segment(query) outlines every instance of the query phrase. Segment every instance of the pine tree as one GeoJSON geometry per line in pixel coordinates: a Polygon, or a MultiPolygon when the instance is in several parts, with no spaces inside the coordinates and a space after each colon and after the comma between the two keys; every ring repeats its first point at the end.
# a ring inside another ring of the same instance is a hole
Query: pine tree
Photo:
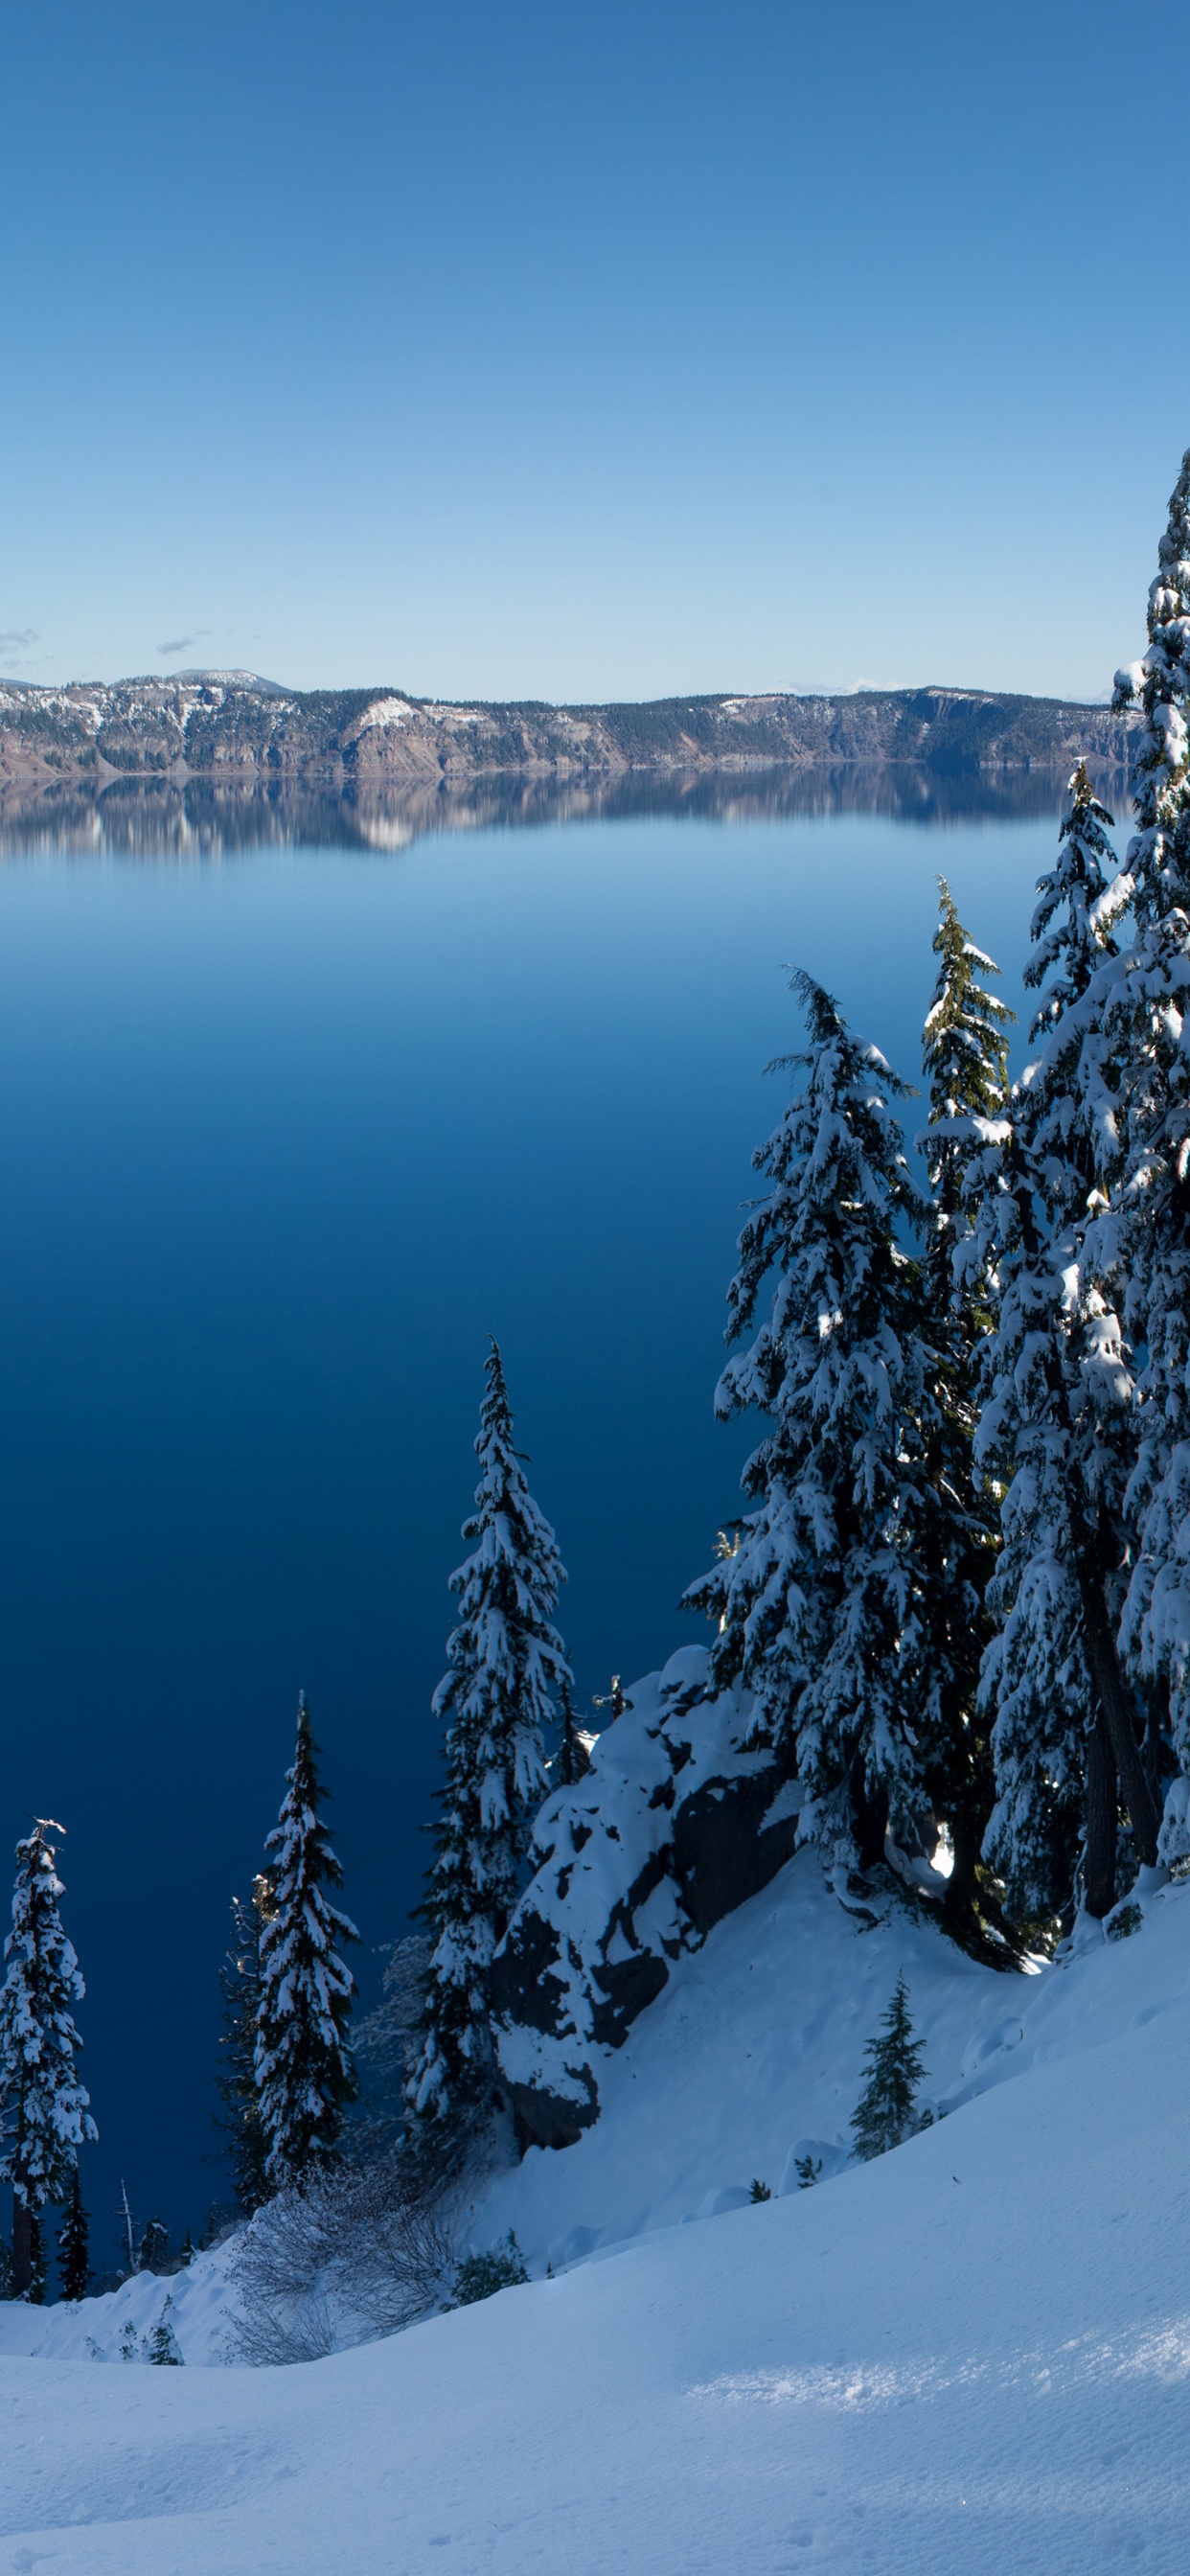
{"type": "Polygon", "coordinates": [[[1071,781],[1056,870],[1041,879],[1026,982],[1044,987],[1030,1033],[1043,1049],[1012,1093],[1007,1120],[983,1123],[985,1196],[976,1229],[977,1258],[996,1273],[996,1317],[984,1352],[986,1399],[976,1439],[976,1460],[1003,1479],[1002,1552],[986,1598],[1002,1625],[985,1652],[981,1691],[991,1713],[997,1796],[984,1847],[1022,1921],[1058,1915],[1069,1901],[1080,1835],[1083,1848],[1083,1904],[1100,1916],[1114,1903],[1117,1778],[1142,1858],[1155,1856],[1156,1817],[1136,1745],[1136,1715],[1116,1650],[1132,1388],[1109,1271],[1095,1256],[1092,1232],[1114,1148],[1114,1082],[1105,1026],[1117,971],[1112,924],[1128,900],[1105,835],[1111,819],[1094,797],[1081,763],[1071,781]]]}
{"type": "Polygon", "coordinates": [[[77,2166],[72,2175],[65,2217],[57,2239],[60,2283],[64,2299],[75,2301],[86,2297],[90,2278],[88,2214],[83,2204],[77,2166]]]}
{"type": "MultiPolygon", "coordinates": [[[[951,1313],[956,1306],[955,1251],[961,1236],[969,1234],[978,1193],[967,1136],[961,1123],[976,1117],[994,1119],[1002,1116],[1008,1095],[1007,1032],[1016,1014],[986,987],[980,978],[1001,973],[995,961],[971,941],[957,912],[947,881],[939,876],[940,921],[932,946],[940,964],[923,1034],[923,1070],[929,1089],[929,1123],[918,1141],[926,1151],[931,1195],[931,1212],[925,1266],[931,1285],[931,1304],[938,1312],[951,1313]]],[[[979,1327],[968,1324],[968,1340],[979,1327]]]]}
{"type": "Polygon", "coordinates": [[[803,1813],[843,1865],[882,1857],[886,1825],[906,1852],[922,1849],[929,1747],[922,1727],[926,1688],[922,1540],[929,1504],[923,1421],[934,1363],[921,1338],[921,1272],[898,1241],[898,1230],[921,1228],[926,1211],[908,1167],[890,1099],[906,1091],[878,1050],[852,1035],[832,998],[807,975],[793,977],[809,1025],[808,1049],[778,1062],[803,1074],[803,1084],[753,1164],[772,1178],[739,1238],[740,1267],[729,1291],[729,1343],[753,1324],[762,1288],[773,1268],[779,1273],[768,1317],[748,1350],[727,1365],[715,1395],[722,1419],[756,1406],[773,1426],[744,1468],[743,1486],[756,1508],[738,1525],[738,1542],[685,1597],[719,1623],[710,1658],[714,1685],[745,1684],[756,1696],[758,1734],[793,1757],[813,1804],[803,1813]]]}
{"type": "Polygon", "coordinates": [[[158,2322],[144,2337],[144,2352],[147,2363],[152,2366],[182,2366],[183,2359],[172,2324],[172,2295],[167,2294],[158,2322]]]}
{"type": "Polygon", "coordinates": [[[590,1767],[589,1740],[579,1728],[574,1709],[571,1683],[568,1674],[560,1683],[558,1695],[558,1713],[561,1730],[561,1740],[549,1767],[549,1784],[551,1788],[572,1787],[585,1776],[590,1767]]]}
{"type": "Polygon", "coordinates": [[[476,1452],[481,1466],[474,1511],[462,1531],[475,1550],[450,1578],[461,1614],[447,1646],[449,1668],[434,1697],[434,1712],[444,1725],[447,1778],[424,1914],[433,1936],[421,2048],[407,2088],[410,2112],[426,2139],[433,2128],[463,2126],[493,2098],[493,2057],[489,2010],[489,1967],[524,1882],[532,1821],[546,1788],[544,1740],[556,1706],[571,1680],[561,1639],[549,1620],[565,1577],[553,1532],[529,1492],[514,1429],[499,1349],[492,1339],[476,1452]]]}
{"type": "Polygon", "coordinates": [[[34,2222],[42,2205],[62,2199],[75,2169],[79,2145],[98,2136],[85,2092],[76,2075],[73,2056],[82,2043],[70,2007],[86,1992],[76,1956],[61,1923],[57,1902],[64,1892],[46,1834],[63,1830],[45,1818],[18,1844],[11,1930],[5,1944],[6,1974],[0,1992],[0,2173],[13,2188],[13,2275],[15,2296],[28,2296],[35,2277],[34,2222]]]}
{"type": "Polygon", "coordinates": [[[273,1873],[267,1870],[257,1874],[249,1901],[232,1899],[232,1941],[224,1959],[220,1980],[224,2008],[216,2086],[223,2108],[216,2123],[228,2141],[228,2154],[237,2204],[248,2217],[271,2195],[266,2164],[268,2144],[261,2116],[256,2071],[256,2039],[261,1990],[260,1946],[263,1930],[274,1908],[273,1873]]]}
{"type": "Polygon", "coordinates": [[[1124,1180],[1115,1208],[1100,1225],[1128,1281],[1124,1319],[1143,1362],[1138,1379],[1137,1458],[1127,1498],[1138,1540],[1121,1630],[1125,1654],[1144,1686],[1167,1697],[1172,1756],[1183,1773],[1190,1773],[1190,1190],[1190,1069],[1183,1031],[1190,966],[1190,455],[1188,450],[1173,494],[1148,607],[1148,647],[1140,665],[1117,675],[1116,707],[1138,707],[1143,719],[1133,778],[1136,831],[1128,846],[1136,937],[1114,993],[1110,1027],[1119,1055],[1124,1180]]]}
{"type": "Polygon", "coordinates": [[[869,2161],[900,2144],[921,2125],[914,2114],[915,2097],[922,2078],[923,2047],[914,2039],[905,1977],[900,1973],[879,2036],[870,2043],[864,2057],[869,2076],[851,2123],[856,2137],[855,2156],[869,2161]]]}
{"type": "Polygon", "coordinates": [[[268,1838],[273,1909],[261,1929],[254,2071],[260,2119],[267,2145],[265,2172],[272,2189],[297,2183],[333,2150],[356,2085],[346,2030],[356,1985],[335,1944],[359,1938],[353,1924],[329,1899],[325,1890],[342,1885],[341,1866],[329,1846],[318,1811],[323,1797],[305,1692],[298,1700],[296,1749],[277,1826],[268,1838]]]}
{"type": "Polygon", "coordinates": [[[938,1359],[926,1455],[932,1503],[924,1538],[923,1662],[931,1700],[926,1733],[937,1750],[929,1781],[936,1807],[949,1825],[954,1857],[944,1908],[955,1931],[968,1938],[986,1910],[996,1911],[980,1878],[980,1854],[994,1796],[991,1756],[977,1704],[981,1657],[992,1630],[983,1601],[999,1539],[994,1496],[973,1465],[979,1349],[990,1323],[991,1284],[969,1265],[956,1277],[956,1254],[970,1239],[979,1197],[971,1150],[972,1120],[997,1120],[1009,1097],[1005,1034],[1015,1015],[982,980],[1001,971],[967,936],[945,879],[939,878],[941,915],[933,946],[940,965],[923,1035],[923,1068],[929,1094],[929,1122],[916,1141],[925,1152],[931,1193],[931,1216],[923,1265],[928,1339],[938,1359]]]}

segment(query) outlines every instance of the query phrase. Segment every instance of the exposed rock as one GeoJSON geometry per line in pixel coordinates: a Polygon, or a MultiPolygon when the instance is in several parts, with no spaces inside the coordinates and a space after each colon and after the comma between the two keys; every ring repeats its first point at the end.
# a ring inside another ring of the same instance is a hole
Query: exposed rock
{"type": "Polygon", "coordinates": [[[535,1829],[537,1868],[493,1965],[498,2056],[523,2136],[541,2145],[570,2145],[598,2115],[598,2065],[667,1982],[673,1960],[699,1946],[717,1920],[765,1886],[795,1849],[799,1794],[771,1753],[745,1749],[752,1701],[738,1693],[706,1698],[706,1650],[690,1647],[631,1689],[625,1713],[597,1739],[585,1779],[547,1801],[535,1829]]]}

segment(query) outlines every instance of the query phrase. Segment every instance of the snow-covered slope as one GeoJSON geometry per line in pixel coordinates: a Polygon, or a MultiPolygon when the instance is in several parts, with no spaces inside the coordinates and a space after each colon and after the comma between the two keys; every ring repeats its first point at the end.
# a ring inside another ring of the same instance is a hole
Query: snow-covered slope
{"type": "MultiPolygon", "coordinates": [[[[994,1978],[960,1963],[944,1998],[940,1971],[908,1939],[905,1920],[865,1934],[840,1929],[872,2005],[903,1957],[916,1997],[940,1979],[931,2023],[931,2090],[957,2106],[906,2146],[811,2191],[658,2232],[603,2257],[387,2341],[290,2371],[97,2369],[92,2363],[0,2361],[4,2421],[0,2572],[51,2565],[58,2576],[524,2576],[560,2560],[570,2576],[654,2576],[831,2567],[839,2576],[1085,2576],[1100,2564],[1174,2576],[1186,2563],[1190,2511],[1190,1891],[1178,1887],[1150,1908],[1143,1931],[1029,1982],[994,1978]]],[[[846,2089],[783,2102],[777,2058],[768,2059],[773,2104],[742,2075],[754,2025],[741,2021],[735,2080],[750,2101],[749,2123],[734,2134],[724,2105],[707,2096],[708,2163],[690,2144],[690,2190],[712,2169],[746,2181],[738,2140],[755,2136],[771,2174],[790,2119],[811,2104],[823,2133],[840,2123],[846,2089]]],[[[599,2179],[596,2133],[544,2168],[589,2180],[575,2204],[622,2225],[629,2122],[599,2179]]],[[[684,2186],[674,2171],[676,2131],[641,2128],[641,2204],[660,2211],[659,2172],[676,2205],[684,2186]]],[[[691,1961],[656,2010],[671,2073],[698,2018],[681,2020],[701,1962],[691,1961]]],[[[810,1903],[797,1864],[758,1906],[810,1903]]],[[[791,1976],[790,2032],[808,2031],[791,1976]]],[[[735,1953],[732,1992],[758,1970],[735,1953]]],[[[722,1925],[699,1959],[747,1928],[722,1925]]],[[[680,2092],[682,2117],[697,2112],[697,2087],[680,2092]]],[[[528,2226],[533,2166],[517,2213],[528,2226]]],[[[857,2054],[871,2014],[854,2011],[857,2054]]],[[[647,2015],[622,2058],[643,2048],[647,2015]]]]}

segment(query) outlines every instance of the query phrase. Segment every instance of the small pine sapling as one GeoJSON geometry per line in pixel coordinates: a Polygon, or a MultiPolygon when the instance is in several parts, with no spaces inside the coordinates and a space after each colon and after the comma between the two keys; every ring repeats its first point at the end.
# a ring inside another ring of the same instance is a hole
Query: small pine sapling
{"type": "Polygon", "coordinates": [[[528,2275],[515,2233],[510,2229],[506,2238],[494,2248],[465,2258],[459,2266],[455,2279],[453,2305],[457,2307],[480,2302],[494,2295],[503,2288],[522,2285],[528,2281],[528,2275]]]}
{"type": "Polygon", "coordinates": [[[89,2218],[82,2199],[77,2167],[72,2176],[65,2216],[58,2238],[58,2259],[62,2297],[70,2302],[86,2298],[90,2278],[89,2255],[89,2218]]]}
{"type": "Polygon", "coordinates": [[[143,2348],[146,2362],[153,2366],[183,2366],[183,2356],[177,2342],[171,2319],[172,2297],[167,2294],[158,2322],[145,2336],[143,2348]]]}
{"type": "Polygon", "coordinates": [[[795,2169],[798,2179],[798,2189],[812,2188],[819,2179],[823,2170],[823,2159],[814,2159],[811,2153],[807,2153],[795,2159],[795,2169]]]}
{"type": "Polygon", "coordinates": [[[754,2205],[771,2200],[773,2196],[770,2187],[758,2178],[753,2178],[750,2189],[750,2200],[754,2205]]]}
{"type": "Polygon", "coordinates": [[[922,2079],[922,2045],[914,2039],[908,2007],[908,1991],[903,1972],[899,1975],[880,2035],[870,2043],[865,2056],[868,2078],[851,2124],[856,2137],[855,2156],[869,2161],[898,2145],[924,2125],[914,2114],[915,2095],[922,2079]]]}

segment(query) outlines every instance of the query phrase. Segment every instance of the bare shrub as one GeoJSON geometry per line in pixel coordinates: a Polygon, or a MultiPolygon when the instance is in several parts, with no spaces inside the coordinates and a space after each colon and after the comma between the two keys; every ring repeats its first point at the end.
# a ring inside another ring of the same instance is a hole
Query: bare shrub
{"type": "Polygon", "coordinates": [[[342,2161],[310,2175],[302,2189],[281,2193],[259,2211],[245,2230],[230,2274],[241,2312],[229,2346],[231,2358],[256,2363],[291,2362],[319,2357],[343,2344],[397,2331],[446,2305],[457,2266],[461,2200],[457,2181],[429,2185],[411,2173],[407,2162],[394,2153],[361,2168],[342,2161]]]}

